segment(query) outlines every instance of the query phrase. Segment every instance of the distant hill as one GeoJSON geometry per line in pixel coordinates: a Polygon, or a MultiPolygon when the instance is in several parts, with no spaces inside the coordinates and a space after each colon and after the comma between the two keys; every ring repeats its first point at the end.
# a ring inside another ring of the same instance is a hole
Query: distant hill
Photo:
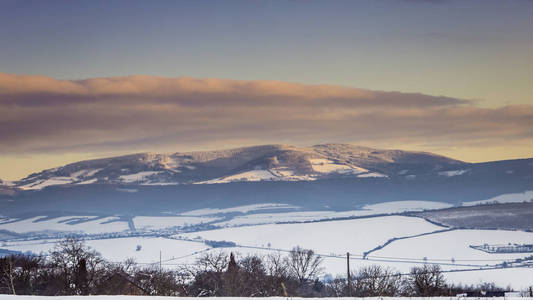
{"type": "Polygon", "coordinates": [[[287,145],[269,145],[214,151],[165,154],[144,153],[78,162],[33,174],[15,183],[17,188],[27,190],[41,189],[50,186],[64,185],[105,184],[143,185],[201,184],[252,181],[310,181],[326,179],[351,177],[360,178],[376,177],[389,178],[401,177],[408,178],[422,175],[453,176],[466,172],[470,164],[430,153],[393,150],[384,150],[341,144],[327,144],[310,147],[299,147],[287,145]]]}
{"type": "Polygon", "coordinates": [[[179,152],[171,154],[144,153],[78,162],[32,174],[10,186],[0,185],[0,211],[5,215],[56,213],[131,214],[150,214],[174,213],[192,209],[211,208],[221,208],[258,203],[282,203],[296,205],[305,209],[320,209],[347,210],[360,208],[367,204],[395,201],[412,200],[436,201],[459,205],[465,202],[485,200],[503,194],[524,192],[533,189],[533,159],[511,160],[482,163],[467,163],[431,153],[379,149],[343,144],[326,144],[307,147],[284,145],[267,145],[215,151],[191,152],[179,152]]]}

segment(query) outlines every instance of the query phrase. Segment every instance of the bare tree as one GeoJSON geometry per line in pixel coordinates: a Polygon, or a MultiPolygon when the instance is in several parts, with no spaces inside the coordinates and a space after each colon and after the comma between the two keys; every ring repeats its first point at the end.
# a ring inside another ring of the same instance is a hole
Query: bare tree
{"type": "Polygon", "coordinates": [[[239,260],[240,272],[239,271],[240,296],[256,297],[261,296],[268,296],[268,282],[263,258],[259,256],[253,255],[249,255],[244,257],[239,260]]]}
{"type": "Polygon", "coordinates": [[[345,277],[338,277],[331,280],[326,283],[326,295],[332,297],[342,297],[350,295],[347,290],[348,288],[347,281],[345,277]]]}
{"type": "Polygon", "coordinates": [[[188,272],[193,279],[193,283],[191,287],[191,290],[194,296],[221,296],[225,295],[223,274],[225,272],[229,262],[229,256],[225,253],[220,252],[216,253],[208,253],[197,259],[195,265],[187,269],[188,272]]]}
{"type": "Polygon", "coordinates": [[[288,269],[285,263],[285,259],[279,253],[271,254],[270,254],[266,256],[266,264],[265,269],[268,276],[284,278],[288,277],[288,269]]]}
{"type": "Polygon", "coordinates": [[[229,261],[229,257],[226,253],[222,252],[218,252],[216,253],[209,253],[205,254],[197,259],[195,266],[198,270],[206,272],[208,271],[213,272],[223,272],[227,268],[229,261]]]}
{"type": "Polygon", "coordinates": [[[322,259],[320,256],[314,254],[314,251],[309,249],[305,249],[298,247],[294,247],[290,252],[288,256],[285,261],[288,267],[289,275],[294,277],[302,283],[307,281],[312,280],[319,276],[322,271],[321,265],[322,259]]]}
{"type": "Polygon", "coordinates": [[[439,265],[427,265],[427,264],[420,267],[413,267],[411,270],[407,288],[409,289],[410,293],[416,296],[436,296],[440,295],[445,291],[446,287],[446,283],[440,267],[439,265]]]}
{"type": "Polygon", "coordinates": [[[85,246],[84,242],[73,238],[69,238],[61,241],[51,253],[52,265],[60,272],[59,277],[63,282],[63,294],[84,295],[88,295],[99,279],[101,279],[105,269],[105,262],[97,252],[85,246]]]}
{"type": "Polygon", "coordinates": [[[273,296],[284,296],[286,293],[286,283],[289,279],[289,274],[285,259],[279,252],[274,254],[270,254],[265,257],[265,268],[266,276],[264,282],[264,287],[266,295],[273,296]]]}
{"type": "Polygon", "coordinates": [[[15,280],[16,276],[15,271],[15,257],[13,256],[9,256],[4,258],[3,258],[1,262],[0,269],[2,272],[0,275],[0,282],[3,286],[7,287],[7,289],[10,294],[16,295],[15,280]]]}
{"type": "Polygon", "coordinates": [[[395,272],[390,268],[383,267],[379,265],[372,265],[361,268],[356,274],[355,282],[354,286],[356,295],[364,297],[389,296],[396,296],[400,290],[400,275],[396,272],[395,272]]]}

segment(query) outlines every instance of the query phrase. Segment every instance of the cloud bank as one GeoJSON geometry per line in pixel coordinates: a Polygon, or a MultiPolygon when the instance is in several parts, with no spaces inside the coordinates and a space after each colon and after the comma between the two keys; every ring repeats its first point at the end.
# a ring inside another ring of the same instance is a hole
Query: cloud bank
{"type": "Polygon", "coordinates": [[[135,76],[73,80],[58,80],[50,77],[16,75],[0,73],[0,153],[8,154],[77,151],[97,151],[181,147],[193,145],[208,145],[212,147],[228,147],[254,143],[271,143],[288,142],[302,144],[322,142],[343,142],[374,141],[378,143],[431,143],[450,146],[510,143],[533,139],[533,106],[527,105],[492,108],[480,108],[465,100],[408,93],[375,91],[335,86],[302,84],[270,81],[244,81],[217,79],[167,78],[148,76],[135,76]]]}

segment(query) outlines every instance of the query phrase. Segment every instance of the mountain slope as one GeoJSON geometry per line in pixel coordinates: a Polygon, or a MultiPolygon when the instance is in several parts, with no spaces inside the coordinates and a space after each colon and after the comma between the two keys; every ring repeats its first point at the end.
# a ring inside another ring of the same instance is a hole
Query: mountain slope
{"type": "Polygon", "coordinates": [[[269,145],[214,151],[162,154],[144,153],[79,162],[33,174],[17,182],[16,186],[21,189],[41,189],[48,186],[98,183],[134,185],[163,185],[217,183],[224,183],[240,181],[307,181],[345,177],[390,177],[431,174],[468,166],[467,163],[428,153],[393,150],[384,150],[341,144],[327,144],[310,147],[298,147],[287,145],[269,145]]]}
{"type": "Polygon", "coordinates": [[[246,205],[274,203],[296,206],[303,210],[329,210],[342,211],[360,209],[367,205],[395,201],[410,201],[415,200],[441,202],[453,205],[462,205],[466,202],[475,203],[505,194],[522,193],[533,190],[533,159],[527,159],[480,163],[468,163],[429,153],[394,150],[384,150],[341,144],[327,144],[308,147],[299,147],[287,145],[270,145],[215,151],[163,154],[144,153],[79,162],[33,174],[9,187],[4,186],[5,193],[0,193],[0,210],[4,216],[27,215],[31,216],[54,215],[155,215],[174,214],[197,209],[221,209],[246,205]]]}

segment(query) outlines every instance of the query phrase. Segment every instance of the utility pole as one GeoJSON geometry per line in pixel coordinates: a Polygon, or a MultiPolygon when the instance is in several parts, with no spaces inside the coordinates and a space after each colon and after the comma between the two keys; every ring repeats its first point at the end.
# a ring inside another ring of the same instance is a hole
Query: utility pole
{"type": "Polygon", "coordinates": [[[351,253],[347,252],[347,282],[348,296],[351,297],[351,282],[350,265],[350,254],[351,253]]]}
{"type": "Polygon", "coordinates": [[[160,269],[160,273],[162,273],[162,253],[160,249],[160,265],[159,263],[160,269]]]}

